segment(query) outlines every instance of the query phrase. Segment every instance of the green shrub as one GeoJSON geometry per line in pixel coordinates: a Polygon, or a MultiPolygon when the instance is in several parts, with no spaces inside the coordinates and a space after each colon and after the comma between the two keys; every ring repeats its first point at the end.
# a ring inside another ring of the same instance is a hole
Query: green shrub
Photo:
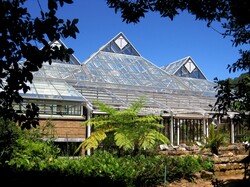
{"type": "Polygon", "coordinates": [[[60,150],[55,146],[54,147],[53,142],[49,138],[46,142],[41,139],[46,134],[44,133],[45,129],[36,128],[28,130],[26,129],[22,130],[15,122],[7,120],[0,119],[0,149],[1,153],[0,158],[1,167],[5,167],[6,164],[16,169],[25,171],[30,170],[39,170],[47,167],[47,162],[51,162],[51,160],[56,158],[60,150]]]}
{"type": "Polygon", "coordinates": [[[51,162],[52,160],[56,158],[59,151],[56,147],[51,144],[51,143],[40,140],[32,140],[20,138],[16,141],[16,145],[13,150],[13,152],[9,161],[7,161],[8,165],[13,166],[14,166],[20,170],[39,170],[43,169],[47,167],[47,162],[51,162]]]}
{"type": "Polygon", "coordinates": [[[9,120],[5,120],[1,118],[0,119],[0,166],[1,166],[5,165],[5,161],[10,159],[14,149],[16,145],[17,145],[16,140],[21,137],[21,129],[19,128],[18,127],[15,122],[9,120]]]}
{"type": "Polygon", "coordinates": [[[212,154],[216,154],[216,155],[220,154],[218,152],[220,146],[225,145],[227,136],[227,134],[219,129],[216,129],[214,125],[212,124],[210,125],[209,126],[209,134],[207,138],[206,139],[206,143],[203,148],[203,149],[205,148],[209,148],[212,154]]]}
{"type": "MultiPolygon", "coordinates": [[[[15,149],[13,156],[9,163],[12,169],[23,173],[23,180],[32,180],[53,181],[51,185],[76,185],[91,186],[95,185],[118,186],[125,186],[129,187],[140,186],[157,186],[163,183],[165,178],[169,182],[183,178],[191,179],[194,173],[206,167],[209,168],[204,159],[191,156],[173,157],[157,155],[158,156],[147,156],[143,155],[118,157],[106,152],[97,151],[91,156],[87,155],[83,157],[74,158],[66,157],[56,157],[57,151],[53,146],[45,142],[20,139],[17,141],[18,145],[15,149]],[[165,166],[166,168],[166,176],[164,176],[165,172],[165,166]]],[[[7,175],[10,176],[16,176],[12,174],[7,175]]]]}
{"type": "Polygon", "coordinates": [[[208,157],[202,158],[202,156],[198,156],[198,157],[197,159],[200,165],[203,170],[210,171],[212,172],[214,167],[214,162],[211,157],[208,157]]]}
{"type": "Polygon", "coordinates": [[[166,180],[170,182],[171,181],[177,180],[182,178],[191,179],[196,172],[200,171],[202,167],[201,166],[199,162],[195,157],[188,155],[189,156],[171,157],[166,157],[164,161],[166,165],[167,170],[166,171],[166,180]]]}

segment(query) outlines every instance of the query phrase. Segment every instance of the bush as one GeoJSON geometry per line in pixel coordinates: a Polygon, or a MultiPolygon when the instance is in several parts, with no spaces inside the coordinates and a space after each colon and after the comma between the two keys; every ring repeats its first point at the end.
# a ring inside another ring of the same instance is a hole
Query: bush
{"type": "Polygon", "coordinates": [[[50,162],[57,157],[58,152],[59,154],[59,149],[54,146],[49,142],[47,142],[40,140],[32,140],[20,138],[16,141],[16,145],[9,161],[5,161],[11,166],[17,168],[20,170],[25,170],[23,171],[30,170],[41,170],[47,167],[47,162],[50,162]]]}
{"type": "Polygon", "coordinates": [[[17,143],[16,142],[17,139],[20,138],[21,134],[21,130],[17,127],[16,123],[13,122],[9,120],[5,120],[1,118],[0,119],[0,166],[1,166],[5,165],[5,161],[10,159],[14,149],[17,143]]]}
{"type": "MultiPolygon", "coordinates": [[[[110,153],[103,151],[97,151],[91,156],[87,155],[83,157],[68,158],[62,157],[58,157],[59,149],[53,145],[50,141],[47,142],[40,140],[39,132],[36,136],[30,131],[15,131],[13,125],[13,136],[17,132],[12,141],[12,150],[9,159],[7,162],[9,167],[2,169],[0,174],[7,183],[14,185],[21,184],[30,186],[37,181],[42,185],[47,185],[48,181],[51,181],[49,185],[62,186],[74,185],[95,186],[126,186],[130,187],[139,186],[157,186],[164,183],[164,178],[169,182],[183,178],[192,179],[193,174],[202,169],[210,169],[211,162],[207,162],[201,158],[196,158],[192,156],[171,157],[160,155],[143,155],[131,156],[127,155],[122,157],[115,156],[110,153]],[[165,172],[165,166],[166,168],[166,176],[164,176],[165,172]]],[[[7,133],[1,133],[2,136],[7,133]]]]}
{"type": "Polygon", "coordinates": [[[212,158],[210,157],[203,158],[200,156],[199,155],[197,159],[200,165],[203,170],[212,172],[214,167],[214,162],[212,158]]]}
{"type": "Polygon", "coordinates": [[[192,179],[192,178],[194,174],[202,169],[202,167],[199,162],[195,157],[188,155],[189,156],[173,157],[166,157],[165,159],[165,163],[167,167],[166,180],[170,182],[176,180],[183,178],[188,179],[192,179]]]}
{"type": "Polygon", "coordinates": [[[220,129],[216,129],[212,123],[210,126],[209,124],[209,134],[207,138],[206,139],[206,143],[203,148],[203,149],[205,148],[209,148],[212,154],[216,154],[216,155],[220,154],[218,152],[220,146],[225,145],[227,136],[225,133],[225,132],[220,131],[220,129]]]}

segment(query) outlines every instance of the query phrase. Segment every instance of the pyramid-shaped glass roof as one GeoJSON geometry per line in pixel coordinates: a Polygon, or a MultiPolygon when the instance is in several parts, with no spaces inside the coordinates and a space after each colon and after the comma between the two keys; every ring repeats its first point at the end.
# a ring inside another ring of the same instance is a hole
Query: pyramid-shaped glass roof
{"type": "MultiPolygon", "coordinates": [[[[206,80],[196,64],[193,61],[191,57],[188,57],[171,64],[168,72],[164,68],[160,68],[154,64],[150,62],[137,53],[137,55],[134,55],[117,52],[107,50],[107,46],[114,45],[118,45],[113,43],[118,39],[123,39],[127,42],[120,42],[121,48],[124,47],[123,45],[133,46],[128,39],[121,33],[120,33],[82,64],[93,77],[94,81],[99,82],[105,83],[122,84],[134,86],[141,86],[164,89],[184,90],[201,91],[213,91],[214,84],[206,80]],[[188,83],[187,79],[182,80],[182,77],[174,75],[179,68],[184,66],[187,71],[192,72],[195,76],[197,71],[199,71],[201,75],[201,79],[204,79],[204,82],[191,79],[188,83]]],[[[133,50],[137,52],[137,50],[133,47],[133,50]]]]}
{"type": "Polygon", "coordinates": [[[171,63],[167,65],[162,67],[162,69],[169,73],[169,74],[174,75],[181,77],[187,77],[201,79],[206,79],[205,75],[202,72],[191,57],[189,56],[171,63]]]}
{"type": "Polygon", "coordinates": [[[100,51],[85,63],[85,65],[88,70],[94,77],[96,82],[104,82],[118,84],[124,84],[134,86],[148,86],[164,88],[181,89],[181,90],[185,89],[185,85],[184,85],[176,79],[172,77],[162,70],[142,57],[140,56],[136,56],[121,54],[100,51]]]}
{"type": "Polygon", "coordinates": [[[125,54],[130,55],[136,56],[140,56],[140,54],[138,52],[128,40],[122,33],[119,33],[118,35],[113,38],[113,39],[100,49],[100,51],[115,53],[125,54]]]}
{"type": "Polygon", "coordinates": [[[207,105],[215,103],[215,97],[214,83],[204,79],[175,76],[174,71],[176,74],[175,66],[185,67],[190,72],[194,72],[198,67],[190,57],[181,60],[171,65],[168,72],[164,68],[160,68],[143,57],[139,53],[122,33],[120,33],[102,47],[82,64],[74,63],[65,63],[53,61],[51,65],[44,63],[42,68],[37,72],[34,73],[34,82],[31,86],[31,90],[25,95],[25,98],[54,99],[69,101],[83,101],[87,103],[93,103],[94,100],[100,100],[106,103],[121,107],[127,107],[132,102],[143,96],[147,98],[147,108],[158,113],[163,110],[181,110],[185,109],[190,112],[195,110],[201,113],[210,110],[207,105]],[[192,64],[187,64],[188,60],[191,60],[192,64]]]}

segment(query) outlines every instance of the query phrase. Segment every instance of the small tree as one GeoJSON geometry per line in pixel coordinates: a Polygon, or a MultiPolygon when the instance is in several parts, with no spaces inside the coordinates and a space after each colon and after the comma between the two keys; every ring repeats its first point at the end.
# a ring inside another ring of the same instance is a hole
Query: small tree
{"type": "Polygon", "coordinates": [[[141,99],[136,102],[132,103],[130,107],[124,110],[120,111],[116,109],[101,102],[97,102],[95,103],[99,108],[102,111],[106,113],[106,115],[102,115],[91,119],[84,122],[85,127],[88,124],[94,127],[94,131],[92,133],[85,141],[81,143],[80,147],[78,148],[76,152],[83,146],[87,150],[92,148],[94,149],[98,148],[99,144],[105,139],[109,136],[113,136],[114,144],[125,151],[132,150],[133,155],[137,155],[141,150],[153,148],[157,142],[167,143],[169,142],[168,138],[161,133],[159,129],[163,128],[163,125],[159,123],[162,119],[160,116],[155,116],[151,115],[145,116],[139,116],[140,109],[141,109],[144,103],[144,99],[141,99]]]}

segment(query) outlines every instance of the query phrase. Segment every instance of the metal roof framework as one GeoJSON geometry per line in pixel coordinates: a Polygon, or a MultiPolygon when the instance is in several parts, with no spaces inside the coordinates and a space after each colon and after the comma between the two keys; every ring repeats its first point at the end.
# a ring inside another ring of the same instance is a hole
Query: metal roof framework
{"type": "Polygon", "coordinates": [[[205,75],[203,73],[199,68],[192,58],[189,56],[187,57],[186,57],[171,63],[160,68],[162,69],[169,73],[169,74],[184,77],[196,78],[201,79],[207,79],[205,75]]]}
{"type": "Polygon", "coordinates": [[[201,79],[185,77],[179,77],[168,73],[154,64],[142,57],[125,36],[120,33],[101,48],[82,64],[53,61],[51,65],[44,63],[42,68],[38,72],[34,72],[34,79],[33,84],[29,85],[32,89],[25,94],[21,94],[27,99],[40,99],[44,100],[55,99],[63,101],[83,101],[92,105],[94,100],[99,100],[107,104],[109,104],[121,109],[128,107],[130,103],[135,101],[142,97],[146,98],[146,104],[142,111],[145,114],[151,114],[158,115],[169,114],[173,112],[176,114],[182,114],[186,113],[190,115],[196,113],[202,117],[206,114],[210,113],[210,109],[209,105],[213,105],[215,101],[215,93],[214,86],[216,84],[205,79],[201,79]]]}

